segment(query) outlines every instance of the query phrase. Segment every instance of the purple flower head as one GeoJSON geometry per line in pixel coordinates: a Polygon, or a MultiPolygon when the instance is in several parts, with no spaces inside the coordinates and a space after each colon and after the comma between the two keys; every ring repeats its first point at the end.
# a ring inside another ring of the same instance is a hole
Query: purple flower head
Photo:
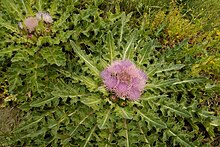
{"type": "Polygon", "coordinates": [[[116,61],[111,64],[111,65],[101,72],[101,76],[105,85],[108,90],[114,92],[117,96],[122,97],[128,98],[130,100],[138,100],[145,86],[147,79],[147,77],[145,73],[137,68],[131,61],[127,60],[122,60],[120,61],[116,61]]]}

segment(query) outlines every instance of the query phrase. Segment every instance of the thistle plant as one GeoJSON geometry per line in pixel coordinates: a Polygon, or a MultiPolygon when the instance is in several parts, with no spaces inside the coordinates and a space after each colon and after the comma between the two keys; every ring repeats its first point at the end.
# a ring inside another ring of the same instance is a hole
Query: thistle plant
{"type": "Polygon", "coordinates": [[[134,64],[131,61],[127,60],[123,60],[121,61],[117,61],[113,63],[108,68],[103,71],[102,71],[101,75],[108,90],[112,91],[113,92],[118,96],[121,97],[125,97],[131,100],[138,100],[145,86],[145,85],[147,78],[146,74],[142,71],[136,68],[134,64]]]}
{"type": "Polygon", "coordinates": [[[21,118],[20,124],[10,132],[0,134],[0,139],[3,146],[98,146],[103,147],[116,146],[200,146],[213,143],[217,137],[219,130],[219,112],[202,105],[201,101],[215,96],[219,85],[204,75],[191,75],[192,65],[196,64],[198,60],[197,55],[205,50],[194,50],[201,44],[190,44],[187,37],[171,47],[163,45],[159,37],[162,32],[160,26],[152,33],[147,24],[147,16],[151,9],[158,11],[156,7],[147,7],[143,1],[139,3],[119,1],[64,1],[56,0],[52,2],[48,1],[15,2],[11,0],[2,0],[0,4],[0,14],[6,14],[1,16],[0,39],[5,41],[0,42],[0,80],[7,80],[9,84],[8,88],[9,93],[16,96],[14,104],[19,110],[21,118]],[[39,23],[38,27],[29,27],[34,37],[30,38],[17,26],[18,22],[23,22],[29,16],[37,16],[39,23]],[[44,28],[48,28],[52,31],[46,32],[44,28]]]}

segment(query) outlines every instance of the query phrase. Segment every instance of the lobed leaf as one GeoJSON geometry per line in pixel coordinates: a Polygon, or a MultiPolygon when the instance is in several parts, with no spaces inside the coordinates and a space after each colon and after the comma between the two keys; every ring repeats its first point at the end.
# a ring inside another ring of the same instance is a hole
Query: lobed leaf
{"type": "Polygon", "coordinates": [[[11,56],[14,51],[18,51],[22,49],[19,47],[9,46],[11,47],[5,48],[0,50],[0,56],[4,56],[7,55],[11,56]]]}
{"type": "Polygon", "coordinates": [[[142,112],[137,109],[136,110],[140,116],[144,118],[147,122],[153,126],[155,126],[159,128],[167,128],[167,125],[162,121],[158,118],[154,117],[154,115],[148,112],[147,114],[142,113],[142,112]]]}
{"type": "Polygon", "coordinates": [[[28,52],[23,51],[19,51],[12,59],[12,62],[23,61],[28,61],[29,57],[27,53],[28,52]]]}
{"type": "Polygon", "coordinates": [[[163,103],[162,107],[171,111],[178,115],[183,116],[181,117],[189,118],[193,116],[186,110],[187,109],[182,108],[179,106],[178,105],[176,106],[169,104],[164,105],[163,103]]]}
{"type": "Polygon", "coordinates": [[[174,64],[176,65],[171,65],[170,67],[159,70],[154,73],[168,72],[166,71],[178,70],[182,69],[185,65],[181,64],[174,64]]]}
{"type": "Polygon", "coordinates": [[[81,83],[87,87],[89,87],[87,88],[91,91],[96,91],[98,87],[98,85],[95,81],[95,80],[89,77],[84,76],[80,75],[82,76],[79,76],[79,81],[80,79],[81,83]]]}
{"type": "Polygon", "coordinates": [[[203,82],[207,80],[206,78],[189,78],[191,79],[187,79],[182,81],[174,82],[173,85],[181,84],[190,83],[194,83],[203,82]]]}
{"type": "Polygon", "coordinates": [[[123,59],[127,59],[126,58],[130,59],[130,55],[133,50],[134,52],[132,45],[134,42],[136,38],[137,30],[135,30],[131,32],[131,37],[129,41],[128,41],[124,50],[123,51],[123,59]]]}
{"type": "Polygon", "coordinates": [[[115,108],[116,115],[120,117],[120,118],[131,119],[133,118],[134,113],[132,109],[130,108],[124,108],[117,106],[115,108]]]}
{"type": "Polygon", "coordinates": [[[93,71],[95,75],[99,77],[100,75],[100,73],[98,69],[91,63],[89,58],[87,58],[87,56],[82,52],[84,51],[81,51],[79,47],[71,40],[70,43],[72,47],[76,53],[87,65],[90,69],[91,70],[93,71]]]}
{"type": "Polygon", "coordinates": [[[102,98],[99,97],[101,96],[94,94],[93,95],[82,97],[80,99],[81,102],[86,105],[90,107],[95,110],[99,110],[101,107],[98,105],[102,104],[102,98]]]}
{"type": "Polygon", "coordinates": [[[73,135],[82,123],[95,112],[93,111],[91,112],[82,119],[74,129],[70,134],[70,136],[74,136],[73,135]]]}
{"type": "Polygon", "coordinates": [[[111,109],[108,110],[107,108],[106,112],[105,110],[103,114],[103,112],[99,113],[98,112],[97,120],[97,124],[99,128],[100,129],[104,129],[108,128],[107,123],[109,122],[109,118],[111,114],[111,109]]]}
{"type": "Polygon", "coordinates": [[[111,31],[109,31],[107,35],[107,46],[110,51],[110,58],[109,58],[111,62],[115,59],[115,47],[113,35],[111,31]]]}
{"type": "Polygon", "coordinates": [[[51,47],[43,48],[40,52],[40,54],[44,57],[42,58],[46,59],[49,64],[56,64],[58,66],[63,66],[67,63],[66,62],[65,54],[63,53],[61,48],[57,47],[53,46],[55,47],[51,47]]]}
{"type": "Polygon", "coordinates": [[[85,143],[84,143],[83,147],[86,147],[89,141],[92,136],[92,135],[94,132],[97,126],[96,125],[91,129],[90,133],[86,139],[85,143]]]}
{"type": "Polygon", "coordinates": [[[28,123],[24,126],[14,131],[15,132],[19,132],[23,130],[27,129],[33,126],[34,125],[35,125],[43,119],[43,116],[40,117],[36,119],[30,123],[28,123]]]}
{"type": "Polygon", "coordinates": [[[194,145],[190,142],[186,140],[184,140],[186,139],[180,136],[170,129],[169,130],[168,132],[173,136],[176,137],[176,138],[178,141],[179,142],[183,145],[189,147],[194,147],[194,145]]]}
{"type": "Polygon", "coordinates": [[[51,98],[46,98],[38,100],[35,101],[30,104],[31,107],[38,107],[43,106],[48,103],[54,100],[54,99],[58,99],[60,97],[53,97],[51,98]]]}

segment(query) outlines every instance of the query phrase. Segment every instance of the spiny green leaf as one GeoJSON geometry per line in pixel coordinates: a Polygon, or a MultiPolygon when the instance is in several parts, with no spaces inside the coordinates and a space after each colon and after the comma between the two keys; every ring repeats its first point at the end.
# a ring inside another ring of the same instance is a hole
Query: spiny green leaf
{"type": "Polygon", "coordinates": [[[59,20],[54,23],[53,28],[53,32],[57,32],[55,31],[59,30],[60,26],[61,28],[67,25],[65,23],[66,21],[70,16],[74,8],[74,6],[72,5],[68,5],[66,8],[66,10],[59,19],[59,20]]]}
{"type": "Polygon", "coordinates": [[[124,31],[125,24],[129,21],[132,15],[132,12],[130,13],[126,16],[127,15],[123,12],[121,15],[121,27],[120,32],[119,45],[119,47],[122,41],[122,38],[124,31]]]}
{"type": "Polygon", "coordinates": [[[182,137],[181,137],[173,131],[170,129],[169,128],[169,132],[172,136],[176,137],[177,140],[183,145],[189,147],[194,147],[194,145],[190,142],[186,140],[182,137]]]}
{"type": "Polygon", "coordinates": [[[128,129],[126,119],[124,119],[124,125],[125,129],[126,143],[126,147],[129,147],[130,145],[128,133],[128,129]]]}
{"type": "Polygon", "coordinates": [[[84,143],[83,147],[86,147],[89,142],[89,141],[92,136],[92,135],[94,132],[96,128],[96,124],[91,130],[91,131],[87,138],[86,139],[85,143],[84,143]]]}
{"type": "Polygon", "coordinates": [[[171,105],[169,104],[165,104],[167,105],[162,105],[162,107],[163,107],[170,110],[176,114],[181,116],[184,117],[188,118],[191,117],[191,114],[186,110],[182,108],[180,110],[180,107],[171,105]]]}
{"type": "Polygon", "coordinates": [[[144,139],[147,145],[148,143],[149,145],[149,142],[145,135],[145,134],[142,128],[141,127],[140,123],[138,123],[139,128],[141,133],[144,137],[144,139]]]}
{"type": "Polygon", "coordinates": [[[27,82],[29,85],[33,90],[34,91],[38,91],[39,93],[43,92],[44,88],[44,85],[41,80],[38,79],[42,78],[45,74],[42,70],[36,69],[37,70],[33,70],[32,73],[27,79],[28,82],[27,82]]]}
{"type": "Polygon", "coordinates": [[[18,47],[11,46],[7,48],[5,48],[0,50],[0,56],[8,55],[11,56],[14,51],[18,51],[22,48],[18,47]]]}
{"type": "Polygon", "coordinates": [[[139,56],[138,61],[138,65],[141,65],[142,63],[147,61],[147,63],[149,59],[147,59],[151,57],[149,57],[152,52],[157,45],[156,45],[155,41],[151,39],[152,40],[150,40],[146,43],[144,44],[146,45],[144,45],[142,50],[138,50],[139,55],[137,56],[139,56]]]}
{"type": "Polygon", "coordinates": [[[89,16],[94,16],[97,11],[97,7],[89,7],[91,8],[80,11],[81,12],[81,16],[80,14],[82,20],[88,20],[89,16]]]}
{"type": "Polygon", "coordinates": [[[97,90],[98,86],[97,84],[92,78],[84,76],[79,76],[79,80],[80,80],[82,84],[88,87],[89,90],[90,88],[90,91],[94,91],[97,90]]]}
{"type": "Polygon", "coordinates": [[[12,62],[23,61],[27,61],[29,58],[28,54],[26,53],[28,52],[22,51],[18,52],[12,59],[12,62]]]}
{"type": "Polygon", "coordinates": [[[114,60],[115,56],[115,47],[113,35],[111,31],[109,31],[107,35],[107,46],[110,51],[110,61],[112,62],[114,60]]]}
{"type": "Polygon", "coordinates": [[[141,114],[139,115],[141,116],[149,123],[153,126],[156,126],[160,128],[167,128],[166,124],[163,122],[158,118],[154,117],[154,115],[149,113],[149,112],[146,114],[143,113],[137,109],[135,110],[139,113],[137,114],[141,114]]]}
{"type": "Polygon", "coordinates": [[[43,6],[42,1],[43,0],[39,0],[36,2],[37,8],[37,9],[39,12],[43,11],[42,6],[43,6]]]}
{"type": "Polygon", "coordinates": [[[2,22],[0,19],[1,24],[0,25],[1,26],[9,30],[18,34],[19,31],[18,28],[17,28],[11,24],[6,22],[2,22]]]}
{"type": "Polygon", "coordinates": [[[71,31],[60,32],[60,36],[59,34],[58,37],[62,42],[67,42],[71,35],[75,34],[75,31],[73,30],[69,30],[71,31]]]}
{"type": "Polygon", "coordinates": [[[207,80],[206,78],[192,78],[190,79],[189,79],[177,82],[173,83],[173,85],[181,84],[190,83],[194,83],[203,82],[207,80]]]}
{"type": "Polygon", "coordinates": [[[101,107],[98,105],[102,104],[102,98],[100,96],[93,94],[93,95],[82,97],[80,99],[81,102],[86,105],[90,107],[95,110],[99,110],[101,107]]]}
{"type": "Polygon", "coordinates": [[[176,83],[177,79],[168,79],[170,80],[166,80],[154,83],[151,84],[147,84],[146,88],[148,89],[151,88],[159,88],[169,86],[175,83],[176,83]]]}
{"type": "Polygon", "coordinates": [[[210,125],[218,127],[220,126],[220,117],[217,118],[210,122],[210,125]]]}
{"type": "Polygon", "coordinates": [[[162,98],[167,98],[168,95],[159,95],[157,96],[148,96],[150,97],[146,96],[144,96],[140,99],[143,100],[148,100],[162,98]]]}
{"type": "Polygon", "coordinates": [[[220,88],[220,84],[215,84],[213,85],[207,84],[205,87],[206,90],[209,91],[218,91],[220,88]]]}
{"type": "Polygon", "coordinates": [[[110,112],[111,114],[111,109],[107,110],[103,113],[99,114],[98,115],[97,123],[99,128],[100,129],[106,129],[106,124],[109,118],[110,112]]]}
{"type": "Polygon", "coordinates": [[[8,79],[10,85],[9,90],[11,91],[18,87],[18,86],[22,85],[22,81],[20,77],[20,73],[18,70],[17,72],[12,74],[12,72],[9,78],[8,79]]]}
{"type": "Polygon", "coordinates": [[[22,139],[31,138],[29,137],[33,138],[45,133],[46,131],[47,133],[47,129],[45,128],[43,128],[39,130],[35,132],[35,131],[25,135],[21,137],[22,139]]]}
{"type": "Polygon", "coordinates": [[[134,114],[133,110],[131,108],[127,108],[127,107],[124,108],[117,106],[115,108],[116,115],[122,118],[128,119],[132,119],[134,114]]]}
{"type": "Polygon", "coordinates": [[[90,95],[89,93],[86,93],[79,91],[79,89],[70,84],[66,84],[62,82],[64,81],[58,81],[56,86],[54,87],[54,91],[51,92],[51,94],[55,97],[59,97],[64,99],[69,98],[73,99],[72,100],[72,102],[76,102],[78,101],[78,97],[82,97],[90,95]]]}
{"type": "Polygon", "coordinates": [[[78,56],[80,56],[80,58],[84,60],[84,61],[87,65],[95,74],[95,75],[99,77],[100,76],[99,72],[100,73],[98,69],[89,61],[91,60],[87,58],[87,56],[82,52],[84,51],[81,51],[79,47],[71,40],[70,43],[72,47],[78,56]]]}
{"type": "Polygon", "coordinates": [[[175,70],[179,70],[185,66],[186,65],[180,64],[176,64],[171,66],[170,67],[159,70],[154,73],[168,72],[167,71],[175,70]]]}
{"type": "Polygon", "coordinates": [[[138,42],[133,44],[135,45],[131,46],[131,47],[128,51],[128,57],[131,61],[132,60],[136,57],[136,54],[140,48],[141,44],[143,41],[141,38],[140,40],[136,41],[138,42]]]}
{"type": "Polygon", "coordinates": [[[27,123],[25,126],[18,129],[13,132],[19,132],[23,130],[27,129],[34,125],[35,125],[43,119],[43,116],[38,118],[37,119],[30,123],[27,123]]]}
{"type": "Polygon", "coordinates": [[[51,97],[53,98],[48,98],[42,99],[35,101],[30,104],[31,107],[39,107],[44,105],[49,102],[50,102],[55,99],[58,99],[60,97],[51,97]]]}
{"type": "Polygon", "coordinates": [[[33,13],[28,13],[27,7],[26,6],[23,0],[21,0],[21,1],[23,5],[24,11],[25,9],[26,14],[31,14],[33,13]]]}
{"type": "Polygon", "coordinates": [[[74,136],[73,135],[75,132],[84,121],[95,112],[93,111],[91,112],[83,118],[75,128],[70,134],[70,136],[74,136]]]}
{"type": "Polygon", "coordinates": [[[53,46],[55,47],[49,47],[41,49],[41,51],[40,52],[44,59],[46,59],[48,63],[53,64],[55,64],[59,66],[63,66],[67,63],[66,62],[65,54],[63,53],[61,48],[57,47],[53,46]]]}
{"type": "Polygon", "coordinates": [[[14,15],[18,17],[15,17],[15,19],[19,21],[22,20],[23,17],[22,12],[21,10],[23,10],[19,7],[20,6],[13,1],[11,0],[2,0],[2,3],[4,7],[11,10],[11,11],[8,12],[14,12],[14,15]]]}
{"type": "Polygon", "coordinates": [[[120,44],[122,40],[122,36],[123,34],[124,28],[126,21],[126,14],[123,12],[121,15],[121,25],[122,23],[120,33],[119,44],[120,44]]]}
{"type": "Polygon", "coordinates": [[[138,30],[135,30],[131,32],[131,37],[129,41],[127,43],[125,48],[123,52],[123,59],[127,59],[126,58],[130,59],[130,55],[129,57],[130,53],[129,55],[128,52],[132,52],[133,50],[132,45],[134,42],[136,37],[137,31],[138,30]]]}
{"type": "Polygon", "coordinates": [[[209,111],[211,112],[204,110],[197,110],[197,112],[196,110],[197,114],[204,118],[209,118],[216,119],[215,115],[214,117],[213,114],[214,112],[209,111]]]}
{"type": "Polygon", "coordinates": [[[108,147],[110,142],[111,142],[112,137],[113,133],[112,135],[113,131],[113,126],[114,128],[113,122],[110,129],[109,127],[108,138],[107,137],[108,141],[105,145],[105,147],[108,147]]]}
{"type": "Polygon", "coordinates": [[[24,49],[23,50],[31,56],[32,56],[40,49],[37,47],[30,47],[32,48],[24,49]]]}
{"type": "Polygon", "coordinates": [[[52,36],[40,36],[37,41],[37,46],[40,46],[38,47],[45,45],[43,44],[48,44],[53,45],[54,41],[51,37],[52,36]]]}

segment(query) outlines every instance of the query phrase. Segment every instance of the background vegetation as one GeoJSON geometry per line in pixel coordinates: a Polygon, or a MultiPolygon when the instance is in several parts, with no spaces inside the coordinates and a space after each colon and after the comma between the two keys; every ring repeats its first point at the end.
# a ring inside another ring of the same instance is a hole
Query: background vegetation
{"type": "Polygon", "coordinates": [[[184,0],[174,1],[162,0],[158,2],[151,0],[82,0],[78,1],[66,0],[29,0],[25,1],[1,0],[0,5],[0,94],[0,141],[2,146],[61,146],[162,146],[219,146],[220,112],[219,104],[220,98],[220,32],[219,17],[220,5],[217,0],[188,1],[184,0]],[[114,95],[105,90],[99,73],[115,60],[123,59],[123,56],[132,61],[148,75],[149,79],[145,89],[139,101],[114,100],[114,95]],[[28,16],[32,16],[41,11],[49,12],[54,22],[50,25],[40,25],[30,38],[28,33],[19,29],[18,22],[23,22],[28,16]]]}

